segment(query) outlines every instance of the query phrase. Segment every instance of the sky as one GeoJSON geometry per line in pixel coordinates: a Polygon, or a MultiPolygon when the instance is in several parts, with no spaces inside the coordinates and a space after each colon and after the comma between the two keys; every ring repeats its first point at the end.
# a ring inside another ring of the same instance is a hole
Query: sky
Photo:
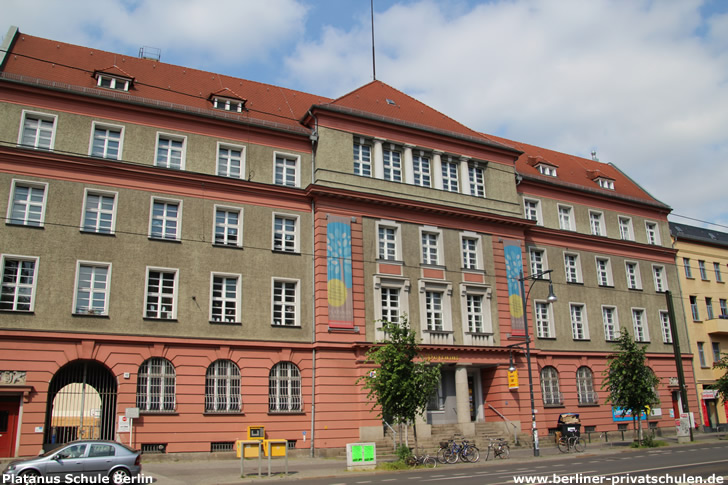
{"type": "Polygon", "coordinates": [[[588,158],[594,150],[599,161],[613,163],[653,196],[673,209],[669,220],[728,232],[728,0],[215,0],[1,0],[0,33],[4,36],[11,24],[31,35],[136,56],[143,45],[161,49],[161,61],[337,98],[377,78],[472,128],[481,132],[588,158]],[[372,46],[372,2],[374,9],[374,57],[372,46]]]}

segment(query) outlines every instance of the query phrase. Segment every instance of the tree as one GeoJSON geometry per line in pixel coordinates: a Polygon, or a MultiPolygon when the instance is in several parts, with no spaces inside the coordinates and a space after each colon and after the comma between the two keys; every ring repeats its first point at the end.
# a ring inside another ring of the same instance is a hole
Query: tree
{"type": "MultiPolygon", "coordinates": [[[[440,377],[440,364],[432,365],[422,360],[415,360],[419,352],[415,332],[409,328],[409,323],[407,317],[403,317],[396,323],[382,321],[386,339],[379,345],[372,347],[367,353],[367,359],[377,366],[357,381],[363,383],[363,388],[368,390],[367,398],[373,405],[373,409],[378,406],[381,416],[392,420],[394,424],[412,424],[417,416],[421,416],[425,411],[431,396],[436,391],[440,377]]],[[[417,437],[415,428],[415,446],[417,450],[417,437]]]]}
{"type": "Polygon", "coordinates": [[[622,328],[618,339],[616,343],[617,351],[608,357],[607,367],[602,387],[608,389],[608,395],[606,401],[621,408],[622,416],[628,413],[632,415],[639,442],[642,440],[641,415],[648,407],[660,402],[656,390],[659,380],[646,364],[646,345],[638,346],[626,330],[622,328]]]}
{"type": "Polygon", "coordinates": [[[717,390],[722,399],[724,403],[728,403],[728,354],[724,353],[719,361],[713,363],[714,368],[722,369],[727,371],[724,375],[719,378],[713,386],[713,388],[717,390]]]}

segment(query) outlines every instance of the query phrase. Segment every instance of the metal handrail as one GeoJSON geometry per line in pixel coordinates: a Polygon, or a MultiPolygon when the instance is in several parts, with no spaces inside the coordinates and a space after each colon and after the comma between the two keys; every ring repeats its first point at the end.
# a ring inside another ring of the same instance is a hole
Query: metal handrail
{"type": "Polygon", "coordinates": [[[396,451],[397,446],[396,443],[396,439],[397,433],[391,425],[384,420],[382,420],[383,424],[392,431],[393,437],[393,445],[396,451]]]}
{"type": "Polygon", "coordinates": [[[509,424],[513,427],[514,431],[514,444],[518,446],[518,427],[507,418],[494,407],[490,404],[488,402],[488,407],[490,408],[500,417],[508,424],[509,424]]]}

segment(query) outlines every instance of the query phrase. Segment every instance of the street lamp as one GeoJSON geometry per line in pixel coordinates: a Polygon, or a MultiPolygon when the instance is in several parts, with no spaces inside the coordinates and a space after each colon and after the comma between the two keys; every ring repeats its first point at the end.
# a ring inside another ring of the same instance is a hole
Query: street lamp
{"type": "MultiPolygon", "coordinates": [[[[553,270],[549,270],[534,274],[525,278],[521,270],[519,281],[520,283],[521,294],[525,295],[522,301],[525,333],[525,340],[527,364],[532,420],[532,427],[533,451],[536,457],[540,455],[538,440],[538,434],[536,420],[536,412],[533,388],[533,380],[531,364],[530,349],[530,340],[527,315],[527,300],[533,285],[529,287],[528,293],[525,292],[524,280],[530,280],[535,281],[542,280],[546,274],[550,274],[553,270]]],[[[553,284],[549,277],[549,293],[547,299],[549,303],[557,302],[557,298],[553,290],[553,284]]]]}

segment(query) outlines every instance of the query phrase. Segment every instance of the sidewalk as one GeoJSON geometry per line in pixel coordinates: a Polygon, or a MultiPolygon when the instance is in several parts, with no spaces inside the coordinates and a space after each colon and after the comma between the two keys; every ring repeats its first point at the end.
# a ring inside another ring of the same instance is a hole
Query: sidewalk
{"type": "MultiPolygon", "coordinates": [[[[150,462],[142,461],[143,475],[154,477],[154,485],[228,485],[246,483],[258,483],[262,481],[272,481],[268,476],[268,459],[263,457],[260,480],[258,476],[258,460],[246,460],[244,464],[246,479],[241,479],[240,460],[233,456],[226,459],[210,459],[168,456],[161,459],[150,457],[150,462]]],[[[366,475],[374,472],[351,472],[347,470],[346,458],[320,458],[299,457],[288,459],[288,476],[283,476],[286,461],[281,458],[271,459],[271,471],[275,479],[297,479],[319,477],[366,475]]],[[[538,460],[546,460],[564,456],[554,445],[540,447],[540,457],[535,457],[531,448],[512,447],[509,462],[520,463],[538,460]]],[[[588,443],[584,455],[616,454],[633,450],[628,442],[600,443],[588,443]]],[[[678,445],[676,437],[663,437],[658,439],[668,442],[672,446],[688,446],[708,442],[714,442],[726,437],[721,433],[695,433],[695,442],[678,445]]],[[[474,464],[437,465],[462,468],[504,465],[505,461],[491,459],[484,463],[484,449],[481,449],[481,460],[474,464]]]]}

